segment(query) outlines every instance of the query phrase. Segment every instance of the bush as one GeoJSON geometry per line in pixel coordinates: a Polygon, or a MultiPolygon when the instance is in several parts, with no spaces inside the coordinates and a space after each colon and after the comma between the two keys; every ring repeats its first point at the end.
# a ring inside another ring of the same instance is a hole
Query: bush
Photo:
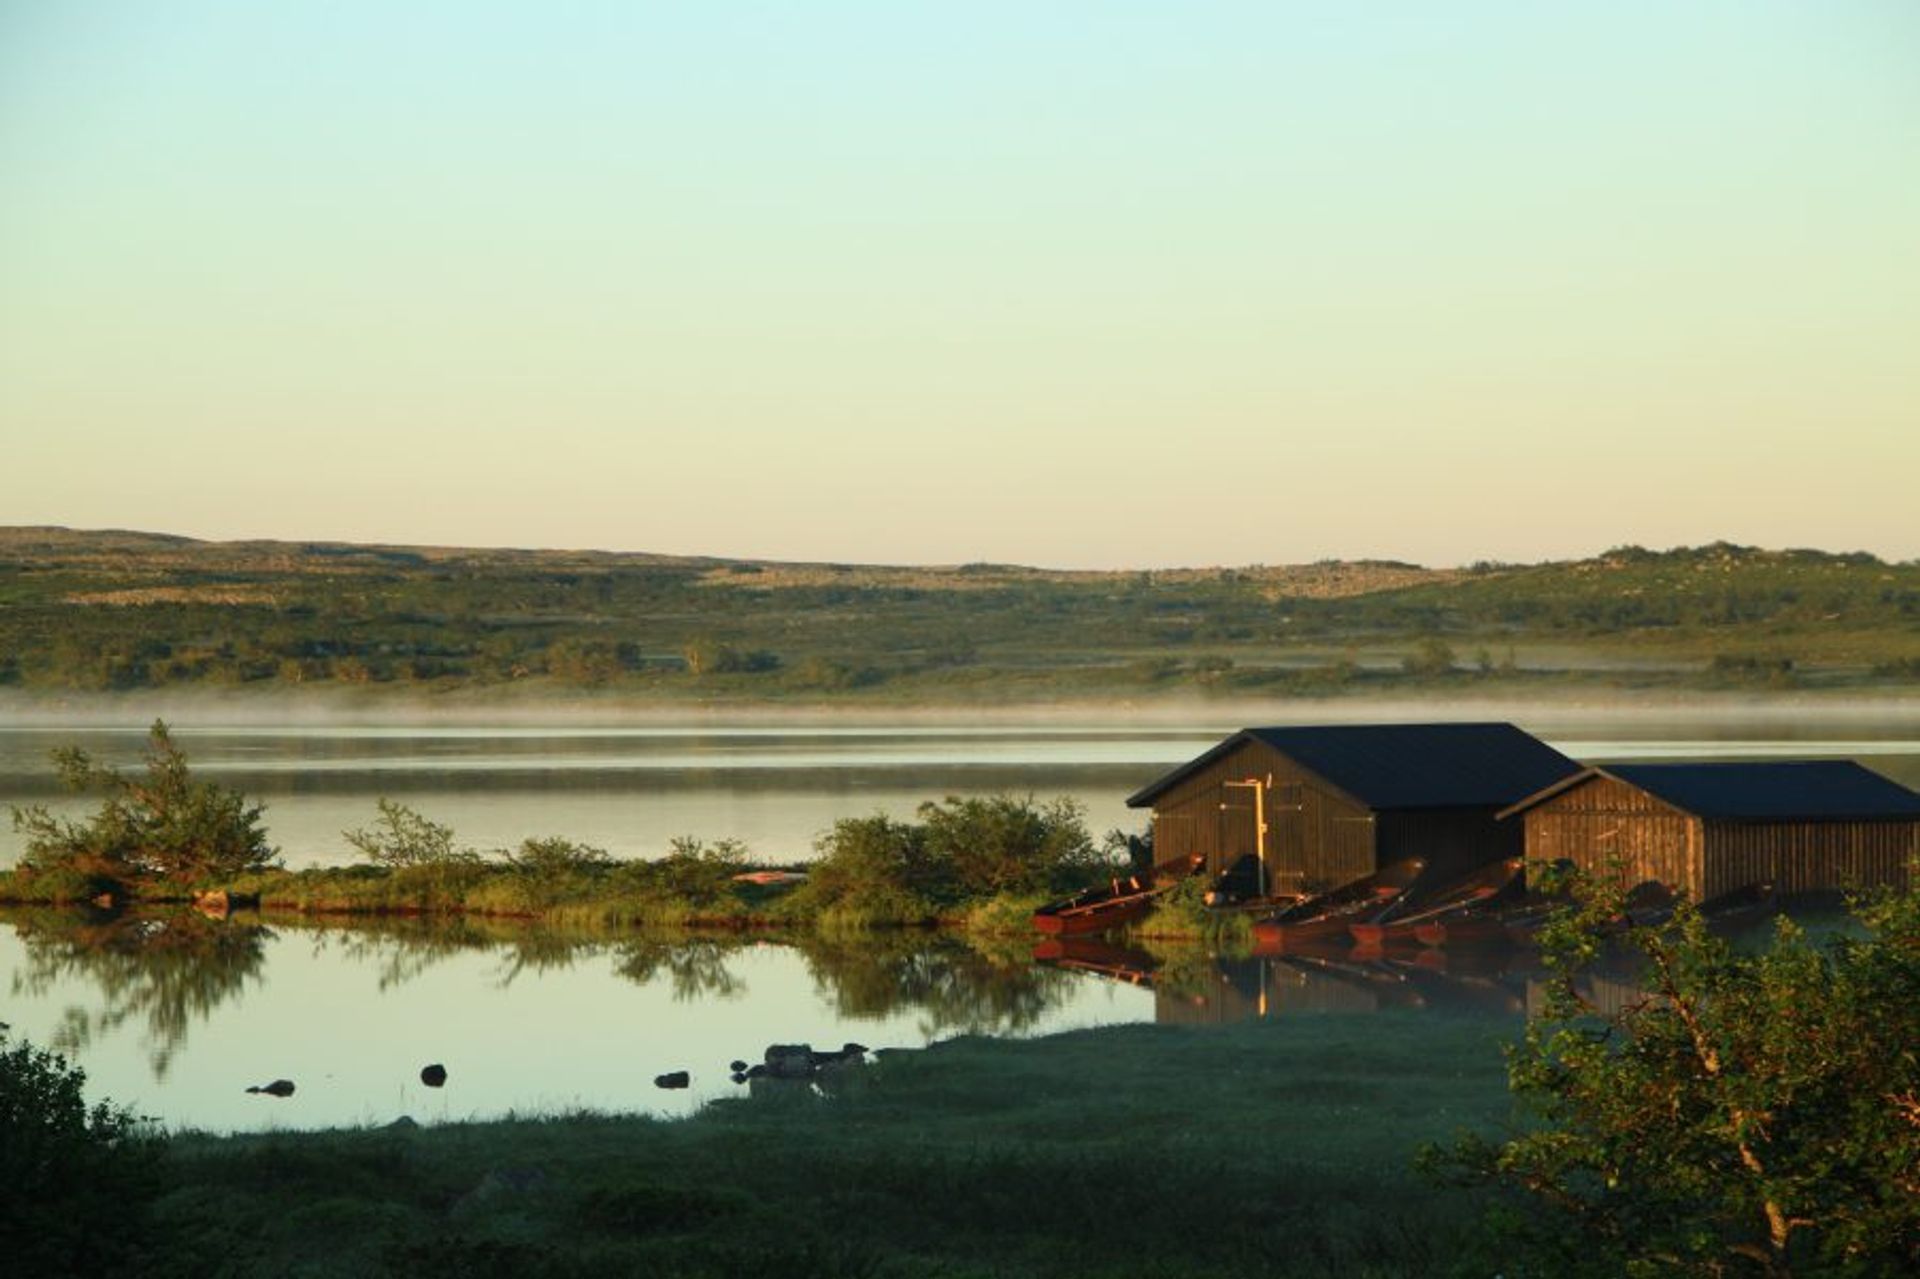
{"type": "Polygon", "coordinates": [[[343,832],[343,836],[350,845],[371,862],[394,870],[417,867],[479,862],[480,856],[475,850],[456,847],[452,828],[429,820],[411,808],[382,797],[377,802],[380,819],[371,827],[343,832]]]}
{"type": "Polygon", "coordinates": [[[144,779],[128,779],[112,768],[98,765],[83,751],[69,746],[52,752],[59,779],[69,791],[104,793],[102,806],[86,821],[56,820],[43,806],[12,810],[13,827],[28,838],[22,865],[33,872],[59,869],[113,881],[159,878],[188,883],[249,873],[273,866],[278,851],[268,844],[262,822],[264,806],[249,803],[242,794],[191,776],[185,754],[175,745],[164,722],[156,720],[150,730],[144,779]]]}
{"type": "Polygon", "coordinates": [[[0,1187],[0,1257],[8,1273],[16,1275],[133,1272],[145,1249],[149,1205],[159,1191],[159,1138],[131,1112],[103,1101],[88,1107],[83,1092],[85,1073],[51,1052],[13,1041],[0,1028],[0,1187]]]}
{"type": "Polygon", "coordinates": [[[1864,933],[1815,944],[1785,921],[1765,951],[1740,954],[1710,933],[1698,913],[1684,903],[1668,924],[1630,930],[1624,944],[1644,962],[1644,998],[1608,1013],[1582,999],[1576,976],[1600,950],[1602,931],[1623,909],[1619,890],[1573,877],[1574,904],[1548,931],[1549,1003],[1510,1057],[1510,1083],[1538,1124],[1503,1143],[1474,1138],[1424,1156],[1429,1167],[1462,1181],[1518,1189],[1526,1208],[1501,1229],[1517,1273],[1879,1274],[1920,1272],[1920,945],[1920,896],[1911,891],[1856,906],[1864,933]]]}
{"type": "Polygon", "coordinates": [[[1082,887],[1115,871],[1115,856],[1096,847],[1084,824],[1082,806],[1067,797],[1037,805],[1032,797],[953,797],[920,805],[917,822],[901,822],[883,815],[840,821],[815,844],[820,857],[811,867],[803,900],[816,908],[906,920],[931,917],[993,898],[1057,894],[1082,887]]]}

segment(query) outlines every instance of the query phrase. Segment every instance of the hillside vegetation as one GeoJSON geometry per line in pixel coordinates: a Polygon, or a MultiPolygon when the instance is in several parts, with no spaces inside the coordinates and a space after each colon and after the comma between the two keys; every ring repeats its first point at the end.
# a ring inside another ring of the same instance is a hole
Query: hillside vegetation
{"type": "Polygon", "coordinates": [[[1920,686],[1920,564],[1806,550],[1772,551],[1723,544],[1658,552],[1628,547],[1583,561],[1434,570],[1390,561],[1129,572],[1069,572],[990,564],[932,567],[800,564],[607,553],[262,542],[213,543],[156,534],[0,528],[0,686],[47,693],[222,687],[606,692],[637,700],[971,702],[1237,693],[1314,696],[1424,689],[1521,691],[1568,684],[1619,687],[1874,689],[1920,686]]]}

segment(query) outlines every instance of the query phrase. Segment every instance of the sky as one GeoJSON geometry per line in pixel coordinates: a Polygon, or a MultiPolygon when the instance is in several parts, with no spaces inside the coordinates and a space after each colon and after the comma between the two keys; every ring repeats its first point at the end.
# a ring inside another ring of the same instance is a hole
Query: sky
{"type": "Polygon", "coordinates": [[[0,0],[0,523],[136,528],[208,537],[601,548],[804,560],[1144,567],[1386,557],[1439,565],[1713,541],[1920,554],[1920,7],[1909,0],[1447,0],[1165,0],[684,2],[625,0],[156,0],[142,5],[0,0]]]}

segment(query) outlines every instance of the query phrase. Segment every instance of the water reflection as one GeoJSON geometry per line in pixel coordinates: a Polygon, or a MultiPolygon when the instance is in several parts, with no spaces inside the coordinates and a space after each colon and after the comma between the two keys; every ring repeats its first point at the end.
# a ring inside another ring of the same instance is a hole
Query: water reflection
{"type": "Polygon", "coordinates": [[[922,1034],[928,1038],[960,1033],[1002,1034],[1030,1032],[1064,999],[1073,980],[1070,974],[1034,965],[1021,947],[994,946],[990,940],[915,933],[869,933],[837,937],[811,936],[795,943],[818,987],[843,1017],[854,1019],[893,1015],[909,1009],[918,1015],[922,1034]]]}
{"type": "Polygon", "coordinates": [[[163,1080],[191,1026],[262,978],[267,944],[276,934],[258,923],[216,920],[188,910],[165,916],[48,909],[9,913],[24,950],[24,963],[12,974],[11,993],[15,999],[83,988],[97,994],[91,1005],[68,1005],[50,1039],[52,1046],[69,1055],[82,1055],[96,1039],[137,1021],[145,1024],[144,1043],[154,1078],[163,1080]]]}
{"type": "MultiPolygon", "coordinates": [[[[402,1113],[429,1122],[583,1106],[683,1114],[736,1091],[723,1064],[777,1042],[912,1047],[958,1033],[1025,1036],[1123,1020],[1211,1026],[1267,1017],[1419,1010],[1515,1021],[1540,1002],[1545,986],[1537,955],[1517,950],[1217,954],[1198,949],[1150,949],[1094,938],[981,940],[916,931],[782,937],[752,933],[592,933],[503,921],[392,917],[340,922],[237,914],[221,921],[196,915],[0,910],[0,965],[13,969],[5,1016],[20,1034],[75,1056],[101,1091],[171,1123],[216,1128],[385,1122],[402,1113]],[[297,1097],[283,1106],[243,1094],[244,1083],[281,1076],[299,1081],[297,1097]],[[424,1061],[448,1062],[454,1082],[429,1095],[412,1082],[424,1061]],[[691,1089],[666,1095],[650,1087],[655,1074],[690,1069],[691,1089]]],[[[1599,1008],[1617,1007],[1643,997],[1627,973],[1600,972],[1584,990],[1599,1008]]]]}
{"type": "MultiPolygon", "coordinates": [[[[1475,950],[1330,948],[1320,953],[1222,955],[1196,951],[1161,952],[1102,939],[1047,939],[1033,948],[1037,964],[1153,991],[1155,1020],[1161,1024],[1216,1025],[1281,1016],[1409,1010],[1514,1019],[1541,1007],[1546,975],[1536,952],[1508,948],[1475,950]]],[[[1642,996],[1625,967],[1617,972],[1602,970],[1582,978],[1581,991],[1601,1009],[1620,1006],[1642,996]]]]}

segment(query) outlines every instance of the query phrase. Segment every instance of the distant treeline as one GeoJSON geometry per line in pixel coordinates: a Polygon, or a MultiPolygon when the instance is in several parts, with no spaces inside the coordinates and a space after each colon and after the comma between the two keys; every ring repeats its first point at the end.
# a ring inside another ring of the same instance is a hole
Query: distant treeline
{"type": "Polygon", "coordinates": [[[33,690],[133,690],[207,686],[500,686],[522,683],[667,696],[853,695],[955,697],[1201,688],[1306,694],[1450,680],[1541,678],[1544,661],[1516,661],[1516,651],[1545,646],[1560,658],[1577,651],[1640,653],[1691,685],[1801,684],[1838,671],[1851,683],[1920,680],[1920,565],[1810,551],[1765,551],[1722,544],[1662,553],[1627,547],[1590,560],[1529,566],[1486,564],[1442,572],[1384,563],[1126,573],[1058,573],[985,564],[944,569],[762,564],[582,553],[417,550],[327,545],[204,543],[148,535],[0,529],[0,685],[33,690]]]}

